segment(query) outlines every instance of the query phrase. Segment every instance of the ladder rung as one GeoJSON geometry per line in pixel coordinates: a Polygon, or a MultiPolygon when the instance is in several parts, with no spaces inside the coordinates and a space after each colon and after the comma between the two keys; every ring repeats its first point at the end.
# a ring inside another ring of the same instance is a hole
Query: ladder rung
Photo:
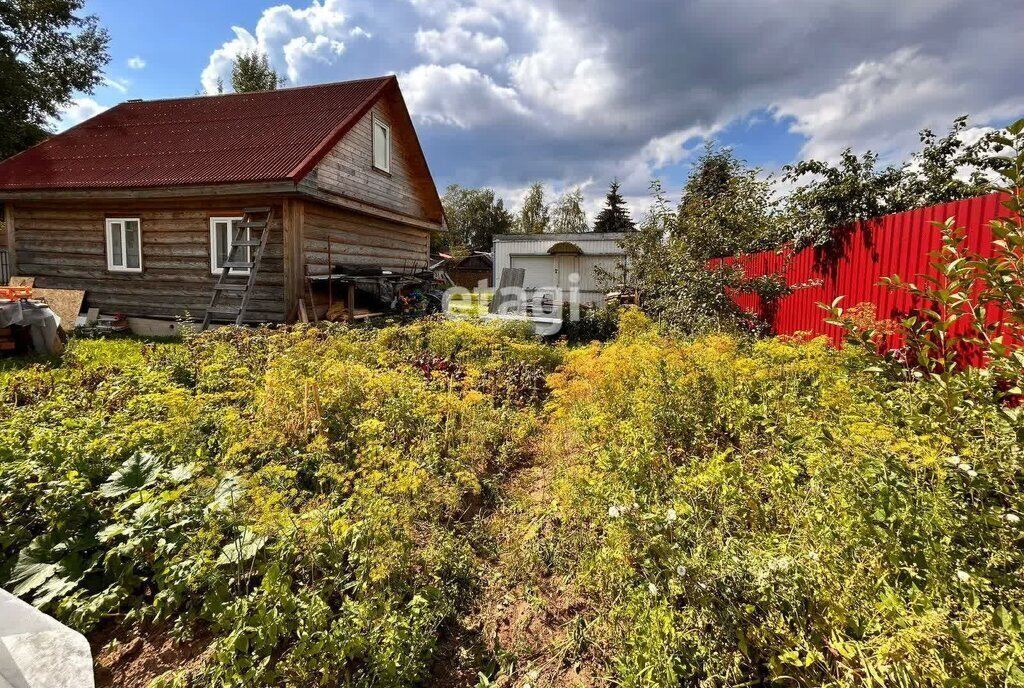
{"type": "Polygon", "coordinates": [[[220,283],[215,285],[215,290],[225,291],[242,292],[247,291],[248,285],[246,284],[220,283]]]}
{"type": "Polygon", "coordinates": [[[244,221],[233,224],[233,228],[254,229],[261,229],[266,227],[267,223],[264,221],[244,221]]]}
{"type": "Polygon", "coordinates": [[[243,209],[243,213],[247,215],[252,214],[265,214],[270,212],[270,207],[251,207],[243,209]]]}
{"type": "Polygon", "coordinates": [[[207,317],[212,317],[223,316],[236,317],[240,311],[238,307],[232,309],[218,308],[208,309],[206,313],[207,317]]]}
{"type": "Polygon", "coordinates": [[[254,263],[242,261],[226,261],[222,264],[222,268],[239,269],[250,269],[254,267],[254,263]]]}
{"type": "Polygon", "coordinates": [[[261,241],[257,239],[252,240],[241,240],[233,242],[232,246],[240,246],[244,247],[249,246],[253,247],[261,245],[261,241]]]}

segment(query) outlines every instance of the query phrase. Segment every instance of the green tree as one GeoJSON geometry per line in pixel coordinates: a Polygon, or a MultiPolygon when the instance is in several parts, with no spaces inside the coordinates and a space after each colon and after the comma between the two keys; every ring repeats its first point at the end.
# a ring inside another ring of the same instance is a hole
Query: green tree
{"type": "Polygon", "coordinates": [[[993,134],[986,135],[971,143],[965,143],[963,135],[968,125],[967,115],[955,119],[947,135],[940,138],[930,128],[920,131],[921,150],[913,154],[910,163],[893,164],[880,168],[878,154],[868,150],[859,157],[849,148],[844,150],[835,164],[817,160],[802,161],[784,168],[786,182],[799,182],[809,177],[810,181],[799,186],[790,193],[787,202],[793,237],[798,247],[810,245],[822,247],[841,241],[846,234],[842,230],[855,222],[914,208],[959,200],[985,193],[988,174],[994,170],[999,158],[988,154],[993,144],[993,134]]]}
{"type": "Polygon", "coordinates": [[[551,215],[551,229],[557,233],[578,233],[587,232],[589,228],[586,212],[583,207],[584,198],[581,188],[576,186],[573,190],[565,192],[553,207],[551,215]]]}
{"type": "Polygon", "coordinates": [[[778,214],[772,179],[762,177],[759,169],[748,167],[727,148],[717,149],[709,142],[684,187],[678,210],[675,234],[685,242],[688,251],[698,260],[706,260],[777,247],[787,239],[782,222],[778,214]]]}
{"type": "Polygon", "coordinates": [[[624,199],[619,191],[620,185],[618,180],[613,180],[606,196],[605,206],[597,216],[594,226],[593,231],[602,233],[619,232],[630,232],[635,230],[635,224],[631,218],[624,199]]]}
{"type": "Polygon", "coordinates": [[[989,173],[993,171],[997,162],[1002,157],[990,155],[994,137],[999,133],[994,131],[970,143],[964,142],[964,133],[968,126],[968,116],[964,115],[955,119],[948,133],[941,138],[930,129],[923,129],[919,134],[922,150],[914,154],[910,164],[904,168],[904,176],[899,194],[903,197],[900,203],[907,207],[924,206],[950,202],[989,193],[989,173]]]}
{"type": "Polygon", "coordinates": [[[512,233],[515,223],[512,214],[505,208],[503,199],[497,198],[493,189],[485,188],[474,189],[462,187],[457,184],[448,185],[442,200],[449,232],[445,235],[436,235],[434,249],[459,252],[471,249],[490,250],[495,235],[512,233]]]}
{"type": "Polygon", "coordinates": [[[904,167],[891,165],[877,170],[879,156],[870,150],[858,157],[850,148],[845,148],[836,164],[815,160],[808,160],[784,167],[784,181],[797,182],[810,174],[812,181],[794,189],[787,200],[793,235],[798,248],[809,245],[824,246],[833,240],[833,232],[858,221],[908,209],[907,198],[898,191],[904,179],[904,167]]]}
{"type": "Polygon", "coordinates": [[[285,83],[283,78],[270,66],[268,56],[260,51],[255,50],[242,53],[233,61],[231,80],[233,90],[237,93],[274,90],[285,83]]]}
{"type": "Polygon", "coordinates": [[[526,194],[518,219],[518,232],[525,234],[539,234],[548,231],[550,220],[550,213],[545,201],[543,184],[539,182],[534,182],[526,194]]]}
{"type": "Polygon", "coordinates": [[[107,49],[109,37],[94,15],[81,16],[84,0],[4,0],[0,5],[0,160],[42,141],[50,132],[50,122],[57,117],[62,107],[69,105],[75,92],[91,93],[103,78],[102,70],[109,60],[107,49]]]}
{"type": "Polygon", "coordinates": [[[692,246],[678,230],[678,211],[671,209],[660,181],[653,180],[650,187],[652,205],[636,231],[628,233],[622,243],[625,256],[626,289],[645,312],[673,330],[687,334],[715,331],[749,329],[746,317],[729,294],[729,289],[741,288],[741,274],[725,266],[713,267],[701,252],[692,250],[692,246]]]}

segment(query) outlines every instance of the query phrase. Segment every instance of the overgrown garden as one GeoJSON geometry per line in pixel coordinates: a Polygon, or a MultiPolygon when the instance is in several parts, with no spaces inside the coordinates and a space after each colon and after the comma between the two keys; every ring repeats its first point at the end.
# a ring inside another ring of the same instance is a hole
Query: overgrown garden
{"type": "MultiPolygon", "coordinates": [[[[590,314],[559,342],[541,341],[527,325],[439,319],[376,327],[227,328],[167,342],[74,339],[61,359],[8,361],[0,371],[0,585],[91,637],[103,685],[134,686],[861,686],[1024,686],[1024,352],[1024,121],[966,146],[960,119],[946,138],[925,131],[916,165],[876,170],[877,157],[847,152],[835,166],[810,160],[786,171],[792,180],[814,176],[782,203],[762,176],[725,151],[708,148],[675,207],[654,182],[652,210],[636,229],[614,184],[598,229],[630,231],[625,245],[637,307],[590,314]],[[846,349],[803,337],[769,338],[729,297],[733,288],[780,296],[788,286],[708,267],[713,258],[784,244],[827,246],[834,227],[883,212],[985,192],[998,174],[1011,217],[994,224],[995,250],[984,257],[970,251],[954,219],[943,225],[935,277],[893,276],[887,283],[914,296],[920,308],[904,320],[881,323],[869,309],[827,303],[825,316],[849,333],[846,349]]],[[[514,221],[493,193],[453,188],[446,197],[465,245],[485,242],[514,221]]],[[[524,231],[586,229],[580,190],[570,191],[551,211],[536,184],[517,221],[524,231]]],[[[105,39],[86,22],[84,34],[101,54],[105,39]]]]}

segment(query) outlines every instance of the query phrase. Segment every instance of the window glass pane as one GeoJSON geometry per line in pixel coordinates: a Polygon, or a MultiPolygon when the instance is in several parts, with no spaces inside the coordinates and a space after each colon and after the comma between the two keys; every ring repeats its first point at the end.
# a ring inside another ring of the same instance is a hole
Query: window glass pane
{"type": "Polygon", "coordinates": [[[111,223],[109,227],[109,238],[111,245],[112,265],[116,267],[124,267],[123,257],[122,234],[122,227],[121,223],[111,223]]]}
{"type": "Polygon", "coordinates": [[[228,231],[226,222],[215,222],[215,250],[216,260],[215,265],[219,269],[227,259],[228,243],[228,231]]]}
{"type": "Polygon", "coordinates": [[[388,130],[379,123],[375,122],[374,126],[373,147],[374,165],[379,168],[384,169],[388,169],[387,140],[388,130]]]}
{"type": "Polygon", "coordinates": [[[125,223],[125,243],[126,267],[136,269],[140,267],[141,258],[138,223],[134,221],[129,221],[125,223]]]}

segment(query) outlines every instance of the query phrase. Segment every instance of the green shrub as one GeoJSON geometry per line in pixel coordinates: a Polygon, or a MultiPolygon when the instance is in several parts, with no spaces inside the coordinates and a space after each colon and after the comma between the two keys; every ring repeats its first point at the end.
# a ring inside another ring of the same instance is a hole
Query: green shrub
{"type": "Polygon", "coordinates": [[[834,351],[822,339],[803,344],[770,339],[748,347],[725,335],[688,342],[658,336],[633,312],[616,342],[568,352],[565,368],[550,377],[551,454],[559,468],[550,502],[524,519],[533,537],[522,537],[521,555],[528,579],[556,574],[569,581],[584,607],[589,646],[598,648],[596,659],[622,686],[774,684],[808,685],[1021,685],[1024,535],[1021,525],[1024,453],[1011,425],[996,405],[978,406],[968,423],[919,433],[880,399],[914,399],[913,383],[890,384],[862,371],[870,360],[860,351],[834,351]]]}
{"type": "Polygon", "coordinates": [[[205,628],[214,638],[212,650],[195,679],[202,685],[410,685],[422,679],[431,665],[441,626],[454,620],[476,584],[477,557],[471,546],[472,514],[489,492],[486,486],[516,461],[534,424],[537,388],[562,355],[514,327],[428,320],[408,326],[359,331],[339,327],[247,330],[227,328],[188,337],[181,344],[76,341],[59,363],[8,370],[0,378],[0,584],[85,632],[112,618],[124,623],[172,620],[183,634],[205,628]],[[460,376],[423,374],[421,360],[439,360],[462,371],[460,376]]]}

